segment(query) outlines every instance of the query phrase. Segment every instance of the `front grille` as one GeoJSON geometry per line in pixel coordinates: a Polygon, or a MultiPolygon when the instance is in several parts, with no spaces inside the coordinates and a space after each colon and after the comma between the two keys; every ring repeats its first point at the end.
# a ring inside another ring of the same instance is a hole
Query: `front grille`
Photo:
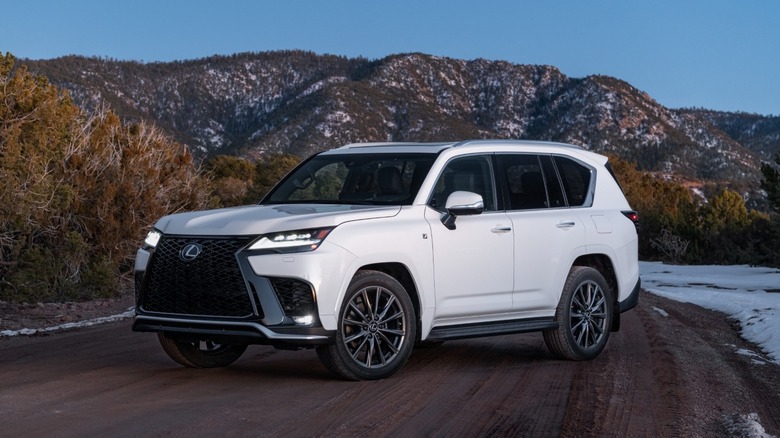
{"type": "Polygon", "coordinates": [[[309,284],[299,280],[284,278],[277,278],[273,277],[269,279],[281,305],[286,315],[291,317],[296,316],[303,316],[316,314],[312,290],[309,284]]]}
{"type": "Polygon", "coordinates": [[[176,314],[211,316],[245,317],[253,314],[253,308],[235,254],[250,242],[248,238],[230,239],[213,238],[209,239],[172,237],[164,236],[160,241],[150,261],[150,265],[144,277],[141,307],[143,311],[176,314]],[[197,257],[189,261],[184,261],[180,255],[183,248],[190,243],[199,244],[202,250],[197,257]]]}

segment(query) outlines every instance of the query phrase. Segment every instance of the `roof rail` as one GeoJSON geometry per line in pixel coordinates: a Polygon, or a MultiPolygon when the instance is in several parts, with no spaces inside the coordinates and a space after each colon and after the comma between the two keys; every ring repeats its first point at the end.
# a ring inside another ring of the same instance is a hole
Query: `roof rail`
{"type": "Polygon", "coordinates": [[[470,140],[464,140],[456,142],[378,142],[352,143],[341,146],[335,149],[356,149],[361,148],[384,147],[406,146],[413,147],[427,146],[440,148],[441,150],[452,147],[477,146],[516,145],[541,146],[541,147],[548,146],[561,147],[579,150],[587,150],[587,148],[577,145],[566,143],[546,141],[515,139],[472,139],[470,140]]]}
{"type": "Polygon", "coordinates": [[[336,149],[364,148],[379,147],[408,146],[430,146],[434,147],[439,146],[452,146],[456,144],[453,142],[367,142],[363,143],[352,143],[341,146],[336,149]]]}
{"type": "Polygon", "coordinates": [[[547,141],[516,139],[473,139],[471,140],[465,140],[453,144],[453,147],[472,146],[478,146],[483,145],[487,146],[501,144],[513,145],[520,144],[539,146],[549,146],[562,147],[580,150],[588,150],[583,146],[566,143],[547,141]]]}

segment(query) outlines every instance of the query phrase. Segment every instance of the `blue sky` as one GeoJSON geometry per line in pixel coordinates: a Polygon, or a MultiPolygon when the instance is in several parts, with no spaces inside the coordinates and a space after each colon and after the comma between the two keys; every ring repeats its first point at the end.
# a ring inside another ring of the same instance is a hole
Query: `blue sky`
{"type": "Polygon", "coordinates": [[[418,52],[467,60],[481,58],[524,64],[551,64],[572,78],[604,73],[627,81],[668,107],[697,107],[780,115],[780,0],[662,0],[654,1],[608,0],[502,1],[492,0],[359,0],[218,0],[136,0],[123,2],[107,0],[0,0],[0,52],[9,52],[20,58],[47,59],[72,54],[149,62],[192,59],[218,54],[293,49],[373,59],[397,53],[418,52]]]}

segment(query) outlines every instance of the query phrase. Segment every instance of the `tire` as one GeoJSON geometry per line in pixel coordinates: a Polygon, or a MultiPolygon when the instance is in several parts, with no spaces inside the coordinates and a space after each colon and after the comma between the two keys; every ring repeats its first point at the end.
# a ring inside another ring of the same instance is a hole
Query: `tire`
{"type": "Polygon", "coordinates": [[[590,267],[574,266],[569,273],[563,289],[562,295],[556,310],[555,318],[558,323],[558,329],[544,331],[543,336],[547,346],[554,356],[563,359],[579,361],[592,359],[598,356],[607,344],[612,325],[614,300],[610,289],[600,272],[590,267]]]}
{"type": "Polygon", "coordinates": [[[207,338],[197,341],[188,341],[180,340],[165,333],[158,333],[158,338],[164,350],[171,359],[184,366],[196,368],[208,368],[223,367],[232,364],[243,354],[247,347],[245,344],[220,344],[212,340],[207,338]]]}
{"type": "Polygon", "coordinates": [[[389,377],[399,370],[405,363],[410,355],[415,341],[417,324],[414,307],[406,290],[397,280],[387,274],[376,271],[361,271],[354,276],[346,293],[340,310],[335,344],[319,346],[317,352],[320,359],[331,372],[345,379],[352,380],[374,380],[389,377]]]}

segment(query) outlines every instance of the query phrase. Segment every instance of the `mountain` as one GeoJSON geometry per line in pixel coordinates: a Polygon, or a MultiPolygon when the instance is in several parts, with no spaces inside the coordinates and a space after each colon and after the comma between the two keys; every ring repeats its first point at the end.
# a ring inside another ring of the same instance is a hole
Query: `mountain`
{"type": "Polygon", "coordinates": [[[690,114],[695,117],[707,121],[743,145],[754,151],[765,161],[771,161],[775,155],[780,152],[780,116],[768,117],[755,114],[726,112],[698,109],[680,110],[681,113],[690,114]]]}
{"type": "Polygon", "coordinates": [[[287,51],[216,56],[197,60],[162,63],[149,63],[71,56],[51,60],[21,61],[32,71],[46,76],[52,83],[69,90],[76,103],[88,110],[105,102],[125,120],[149,119],[201,156],[232,153],[256,158],[268,153],[283,152],[305,157],[315,152],[358,141],[424,141],[481,138],[523,138],[568,142],[637,162],[640,168],[688,178],[740,182],[755,186],[760,179],[759,164],[780,149],[780,122],[777,117],[698,110],[673,110],[660,105],[652,97],[621,80],[603,75],[571,79],[552,66],[518,65],[500,61],[450,59],[415,53],[389,56],[378,60],[332,56],[298,51],[287,51]]]}

